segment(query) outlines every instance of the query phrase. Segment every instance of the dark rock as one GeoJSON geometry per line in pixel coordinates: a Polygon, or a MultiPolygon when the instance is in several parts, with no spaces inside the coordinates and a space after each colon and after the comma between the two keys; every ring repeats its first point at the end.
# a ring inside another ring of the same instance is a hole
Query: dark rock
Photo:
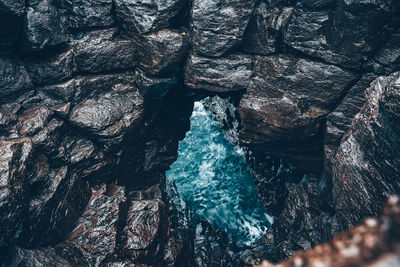
{"type": "Polygon", "coordinates": [[[135,83],[141,94],[147,97],[154,99],[161,99],[174,87],[180,82],[179,78],[174,76],[170,77],[164,77],[149,75],[143,71],[138,68],[135,72],[135,83]]]}
{"type": "Polygon", "coordinates": [[[194,241],[194,254],[195,266],[235,266],[233,259],[232,260],[233,253],[231,250],[227,250],[228,248],[228,243],[226,235],[223,231],[214,231],[211,226],[207,221],[202,221],[196,224],[195,234],[194,241]]]}
{"type": "Polygon", "coordinates": [[[108,29],[106,30],[102,30],[89,32],[81,38],[74,41],[74,55],[75,53],[74,62],[76,67],[79,72],[98,73],[114,70],[120,70],[132,68],[136,65],[136,51],[133,40],[127,39],[122,39],[117,37],[117,29],[108,29]]]}
{"type": "Polygon", "coordinates": [[[63,21],[53,0],[30,0],[26,15],[26,22],[25,29],[26,39],[29,49],[35,50],[41,50],[45,48],[62,44],[68,40],[68,35],[63,21]]]}
{"type": "Polygon", "coordinates": [[[1,0],[0,3],[0,47],[9,47],[20,37],[23,24],[23,18],[26,7],[26,0],[1,0]]]}
{"type": "Polygon", "coordinates": [[[25,215],[26,205],[24,201],[25,191],[24,185],[26,173],[26,166],[32,154],[32,145],[29,139],[24,138],[7,141],[0,141],[0,201],[0,212],[6,216],[1,216],[0,223],[2,226],[2,230],[0,236],[0,245],[4,245],[18,236],[17,231],[21,224],[21,222],[25,215]]]}
{"type": "Polygon", "coordinates": [[[265,2],[261,2],[256,9],[245,33],[242,46],[243,51],[254,54],[269,55],[275,52],[282,38],[282,34],[286,28],[292,16],[294,8],[288,7],[280,7],[270,8],[265,2]]]}
{"type": "Polygon", "coordinates": [[[330,240],[333,236],[339,232],[339,227],[335,217],[323,209],[321,198],[319,195],[319,179],[315,177],[309,176],[298,184],[290,186],[288,197],[285,200],[281,214],[275,220],[271,227],[274,235],[275,252],[279,260],[293,255],[297,250],[305,250],[323,242],[330,240]]]}
{"type": "Polygon", "coordinates": [[[191,55],[188,60],[185,73],[185,85],[194,89],[202,89],[215,92],[227,92],[247,89],[252,73],[252,59],[250,56],[235,54],[236,55],[231,55],[225,58],[220,58],[216,59],[194,56],[196,55],[191,55]]]}
{"type": "Polygon", "coordinates": [[[333,185],[334,201],[340,224],[344,228],[361,223],[367,217],[377,215],[385,202],[387,195],[400,191],[399,179],[400,175],[400,162],[398,157],[399,139],[400,132],[399,128],[400,84],[400,73],[395,73],[389,76],[377,78],[365,92],[366,101],[360,112],[354,118],[350,129],[343,138],[342,142],[337,152],[333,172],[333,185]]]}
{"type": "Polygon", "coordinates": [[[156,243],[157,236],[161,227],[161,222],[164,211],[163,212],[164,207],[162,201],[152,200],[142,200],[138,201],[130,201],[127,216],[127,220],[121,237],[120,252],[131,260],[136,260],[140,257],[150,256],[158,253],[151,246],[155,241],[156,243]]]}
{"type": "Polygon", "coordinates": [[[72,100],[77,86],[79,86],[79,80],[75,79],[73,79],[61,84],[49,85],[41,87],[36,88],[36,91],[40,94],[38,95],[42,95],[44,99],[48,100],[43,102],[49,102],[53,103],[53,101],[58,104],[68,102],[72,100]]]}
{"type": "Polygon", "coordinates": [[[69,120],[72,124],[92,134],[104,142],[109,142],[113,143],[121,141],[125,133],[139,124],[142,118],[143,112],[143,97],[136,91],[132,91],[130,88],[120,84],[116,84],[112,91],[84,101],[74,107],[71,112],[69,120]]]}
{"type": "Polygon", "coordinates": [[[199,0],[194,0],[192,6],[191,14],[192,42],[193,48],[196,53],[207,56],[220,56],[226,53],[229,49],[238,44],[242,37],[246,28],[253,10],[256,1],[252,0],[240,1],[235,0],[233,1],[209,0],[205,1],[199,0]]]}
{"type": "Polygon", "coordinates": [[[170,71],[173,67],[178,68],[177,64],[182,62],[186,54],[189,47],[188,37],[186,32],[180,32],[172,30],[162,30],[158,32],[149,34],[139,37],[137,42],[139,63],[140,67],[147,72],[154,75],[161,72],[170,71]]]}
{"type": "Polygon", "coordinates": [[[77,225],[67,240],[76,247],[80,249],[87,260],[93,266],[98,266],[106,257],[114,252],[116,245],[117,224],[119,212],[119,205],[124,199],[124,188],[122,187],[111,185],[107,187],[104,185],[97,189],[92,189],[92,196],[85,211],[78,220],[77,225]]]}
{"type": "Polygon", "coordinates": [[[362,76],[362,77],[348,92],[339,106],[327,116],[326,123],[326,131],[324,139],[324,145],[325,161],[327,169],[326,169],[329,173],[334,164],[334,160],[337,149],[339,146],[342,138],[345,133],[350,127],[353,118],[360,110],[365,103],[364,92],[369,85],[377,76],[371,73],[370,73],[362,76]]]}
{"type": "Polygon", "coordinates": [[[315,152],[319,150],[315,143],[316,137],[320,132],[322,120],[329,112],[331,108],[340,98],[347,88],[356,78],[354,74],[334,66],[307,60],[280,55],[267,57],[256,56],[255,62],[254,75],[246,92],[241,100],[239,107],[243,127],[240,133],[240,140],[247,146],[274,152],[295,154],[297,149],[301,154],[304,149],[315,152]]]}
{"type": "Polygon", "coordinates": [[[60,0],[61,6],[65,10],[66,22],[70,28],[77,29],[96,27],[108,27],[115,23],[112,15],[113,1],[111,0],[60,0]]]}
{"type": "Polygon", "coordinates": [[[28,62],[26,66],[32,80],[35,85],[42,85],[58,83],[62,82],[72,77],[72,76],[75,71],[73,67],[73,52],[72,48],[67,50],[53,56],[44,58],[42,57],[32,57],[28,62]]]}
{"type": "Polygon", "coordinates": [[[338,54],[348,57],[343,59],[339,57],[337,62],[346,65],[346,61],[350,64],[356,64],[360,59],[365,60],[365,57],[383,45],[383,40],[387,39],[396,27],[395,24],[398,23],[398,15],[400,11],[399,3],[395,3],[390,1],[377,2],[372,0],[362,1],[353,1],[341,0],[337,2],[337,6],[332,19],[332,30],[329,35],[328,41],[333,49],[338,54]]]}
{"type": "MultiPolygon", "coordinates": [[[[32,206],[38,206],[34,209],[39,213],[34,212],[26,215],[18,241],[18,245],[31,248],[42,246],[49,246],[57,244],[66,239],[74,227],[76,221],[84,210],[89,200],[90,192],[88,184],[80,177],[78,177],[78,172],[74,172],[70,168],[64,178],[63,170],[59,173],[55,173],[55,177],[50,176],[41,183],[35,186],[38,191],[48,192],[47,196],[48,200],[44,202],[42,201],[36,204],[32,202],[32,206]]],[[[32,201],[36,201],[34,197],[32,201]]]]}
{"type": "Polygon", "coordinates": [[[48,119],[51,114],[51,112],[47,107],[39,105],[29,109],[19,116],[18,120],[17,129],[19,130],[19,134],[22,136],[31,136],[35,134],[44,128],[48,119]]]}
{"type": "Polygon", "coordinates": [[[95,149],[93,142],[87,139],[81,138],[70,138],[67,136],[63,141],[62,145],[65,149],[65,151],[64,160],[68,163],[72,164],[80,162],[80,161],[89,159],[93,153],[95,149]]]}
{"type": "Polygon", "coordinates": [[[382,3],[378,3],[374,1],[346,1],[342,0],[337,2],[337,6],[333,13],[327,10],[316,10],[296,9],[284,37],[285,44],[301,52],[310,56],[322,59],[327,62],[353,68],[360,66],[361,61],[365,59],[365,56],[378,48],[391,32],[390,28],[393,20],[396,17],[394,8],[388,2],[382,3]]]}
{"type": "Polygon", "coordinates": [[[66,244],[61,244],[54,247],[41,248],[37,249],[25,249],[17,247],[14,247],[11,252],[11,259],[5,266],[15,266],[38,267],[54,267],[52,266],[61,267],[86,266],[90,266],[78,249],[74,248],[72,245],[66,244]]]}
{"type": "Polygon", "coordinates": [[[29,212],[35,215],[39,215],[41,210],[45,205],[54,195],[61,181],[67,177],[68,168],[66,166],[56,169],[49,170],[49,165],[47,161],[47,158],[42,155],[41,154],[35,162],[35,171],[33,176],[29,182],[32,186],[31,193],[31,199],[29,203],[29,212]]]}
{"type": "Polygon", "coordinates": [[[166,190],[168,195],[169,208],[168,213],[170,221],[169,237],[163,251],[163,260],[170,266],[180,264],[186,266],[192,266],[194,261],[193,256],[193,246],[192,241],[193,239],[190,222],[190,215],[188,210],[186,204],[181,197],[178,192],[175,185],[172,181],[168,181],[166,190]]]}
{"type": "Polygon", "coordinates": [[[175,0],[161,1],[152,0],[145,2],[138,0],[115,0],[116,13],[126,30],[133,35],[143,35],[163,29],[168,28],[174,18],[185,4],[186,0],[175,0]]]}
{"type": "Polygon", "coordinates": [[[398,266],[400,262],[398,257],[399,253],[400,236],[399,232],[400,220],[400,206],[398,197],[391,197],[388,201],[383,214],[379,219],[373,218],[368,219],[360,226],[350,229],[346,232],[340,234],[331,241],[314,247],[306,251],[302,251],[287,260],[275,265],[265,260],[262,265],[256,265],[259,267],[270,267],[277,266],[286,267],[293,266],[308,267],[321,265],[330,267],[337,266],[398,266]]]}
{"type": "Polygon", "coordinates": [[[397,30],[387,41],[377,52],[374,58],[375,63],[373,67],[375,73],[379,73],[381,75],[387,75],[395,71],[400,69],[400,30],[397,30]]]}
{"type": "Polygon", "coordinates": [[[6,58],[0,58],[0,76],[2,77],[0,81],[0,103],[6,102],[10,100],[16,96],[21,95],[25,91],[26,91],[32,87],[32,83],[28,73],[24,67],[20,62],[6,58]]]}

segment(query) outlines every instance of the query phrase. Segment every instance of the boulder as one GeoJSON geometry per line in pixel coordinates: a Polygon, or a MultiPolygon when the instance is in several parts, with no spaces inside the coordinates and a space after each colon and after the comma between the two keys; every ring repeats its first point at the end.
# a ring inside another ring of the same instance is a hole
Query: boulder
{"type": "Polygon", "coordinates": [[[116,70],[122,70],[132,68],[136,66],[136,49],[133,41],[129,39],[122,39],[117,36],[117,29],[114,28],[110,29],[93,31],[86,34],[81,38],[74,40],[74,65],[79,73],[99,73],[116,70]]]}
{"type": "Polygon", "coordinates": [[[72,246],[73,245],[63,243],[58,245],[54,247],[49,247],[34,249],[26,249],[18,247],[13,247],[8,253],[9,260],[6,266],[18,266],[41,267],[62,267],[85,266],[90,266],[83,256],[80,251],[72,246]]]}
{"type": "Polygon", "coordinates": [[[240,140],[247,146],[272,152],[295,154],[296,150],[301,153],[307,150],[316,153],[319,149],[315,137],[320,133],[323,120],[333,106],[339,101],[346,90],[357,78],[355,74],[335,66],[303,59],[282,55],[268,57],[256,56],[255,61],[254,74],[248,87],[239,104],[239,110],[243,127],[240,133],[240,140]]]}
{"type": "Polygon", "coordinates": [[[247,0],[243,1],[237,0],[228,1],[218,0],[194,0],[192,5],[190,22],[192,31],[191,34],[193,49],[195,53],[206,56],[217,57],[223,55],[230,49],[241,41],[254,7],[256,1],[252,0],[247,0]]]}
{"type": "Polygon", "coordinates": [[[25,91],[29,90],[33,86],[29,75],[24,66],[19,62],[15,60],[3,57],[0,57],[0,76],[2,77],[0,81],[0,103],[3,103],[14,98],[19,95],[21,95],[25,91]]]}
{"type": "Polygon", "coordinates": [[[16,139],[8,141],[0,141],[0,210],[1,214],[6,214],[6,216],[1,216],[0,223],[2,226],[2,230],[0,236],[0,246],[4,246],[12,239],[18,236],[17,232],[21,226],[21,224],[26,212],[25,194],[26,194],[25,180],[27,175],[27,163],[31,160],[32,152],[32,145],[29,139],[22,138],[24,139],[16,139]]]}
{"type": "Polygon", "coordinates": [[[266,2],[261,2],[254,12],[253,16],[250,21],[247,29],[243,38],[242,48],[244,52],[262,55],[269,55],[276,52],[277,48],[282,37],[283,32],[285,31],[295,9],[291,7],[279,7],[271,8],[266,2]]]}
{"type": "Polygon", "coordinates": [[[125,134],[140,123],[143,115],[143,98],[138,91],[130,90],[129,86],[118,84],[116,84],[113,90],[93,98],[90,98],[81,102],[72,109],[69,118],[71,124],[93,135],[99,140],[108,143],[113,143],[120,142],[125,134]]]}
{"type": "Polygon", "coordinates": [[[245,90],[249,84],[252,73],[252,57],[246,55],[234,54],[226,57],[214,59],[192,55],[189,58],[185,68],[185,85],[196,90],[200,89],[220,93],[232,91],[245,90]]]}
{"type": "Polygon", "coordinates": [[[109,27],[114,24],[114,20],[112,12],[113,6],[113,0],[60,0],[61,7],[64,9],[64,13],[66,18],[66,22],[69,28],[76,29],[83,29],[95,27],[109,27]]]}
{"type": "Polygon", "coordinates": [[[187,53],[189,46],[188,37],[186,33],[168,29],[166,30],[162,30],[155,33],[151,33],[138,38],[136,42],[138,50],[138,56],[139,66],[148,73],[153,75],[168,71],[172,72],[176,69],[180,69],[179,63],[182,63],[187,53]]]}
{"type": "Polygon", "coordinates": [[[68,39],[68,35],[65,24],[61,17],[57,7],[55,1],[51,0],[29,0],[26,14],[25,35],[25,40],[26,40],[28,49],[35,51],[65,43],[68,39]]]}
{"type": "Polygon", "coordinates": [[[321,10],[312,6],[305,5],[301,8],[296,8],[287,30],[284,35],[284,43],[288,46],[306,55],[321,59],[327,62],[350,68],[359,68],[362,61],[366,61],[366,56],[381,46],[383,41],[391,34],[396,13],[395,6],[388,2],[364,1],[353,1],[339,0],[333,12],[326,9],[321,10]]]}
{"type": "Polygon", "coordinates": [[[161,221],[164,214],[164,207],[162,201],[152,200],[134,200],[129,203],[128,211],[126,219],[126,224],[122,233],[120,246],[120,253],[126,257],[133,261],[140,257],[153,256],[157,253],[151,245],[157,242],[157,237],[161,227],[161,221]]]}
{"type": "Polygon", "coordinates": [[[337,152],[333,169],[333,186],[334,202],[341,227],[345,228],[361,223],[365,218],[377,215],[384,204],[388,195],[400,192],[400,160],[398,156],[400,125],[399,109],[400,105],[400,73],[396,72],[389,76],[377,78],[365,92],[366,102],[360,111],[353,120],[350,129],[343,138],[337,152]]]}
{"type": "Polygon", "coordinates": [[[124,188],[119,186],[111,185],[107,187],[103,184],[101,187],[92,189],[92,194],[86,209],[78,220],[75,228],[72,232],[67,241],[72,244],[80,250],[87,260],[92,266],[99,266],[102,261],[109,255],[113,254],[116,246],[117,225],[119,213],[119,205],[124,199],[124,188]]]}
{"type": "Polygon", "coordinates": [[[33,83],[37,86],[41,86],[46,85],[60,83],[69,79],[70,79],[75,71],[74,69],[73,62],[74,51],[71,49],[67,49],[56,54],[48,57],[37,56],[33,56],[28,59],[26,66],[33,83]]]}
{"type": "Polygon", "coordinates": [[[134,0],[115,0],[115,5],[117,17],[120,19],[127,32],[134,36],[140,35],[139,36],[158,31],[162,29],[168,28],[171,24],[174,18],[180,11],[187,1],[183,0],[170,0],[162,1],[152,0],[148,1],[134,0]]]}

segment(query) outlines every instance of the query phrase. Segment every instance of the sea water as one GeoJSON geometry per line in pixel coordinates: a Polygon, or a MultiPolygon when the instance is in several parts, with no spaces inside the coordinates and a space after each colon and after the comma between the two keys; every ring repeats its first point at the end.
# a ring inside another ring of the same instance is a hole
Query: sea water
{"type": "Polygon", "coordinates": [[[190,120],[191,128],[184,139],[179,143],[178,158],[167,173],[167,179],[174,181],[179,192],[195,215],[206,220],[216,229],[224,229],[233,243],[239,246],[250,245],[259,239],[266,231],[271,224],[272,219],[266,212],[258,196],[257,189],[245,159],[243,150],[229,142],[220,126],[211,113],[206,110],[201,102],[195,102],[194,109],[190,120]]]}

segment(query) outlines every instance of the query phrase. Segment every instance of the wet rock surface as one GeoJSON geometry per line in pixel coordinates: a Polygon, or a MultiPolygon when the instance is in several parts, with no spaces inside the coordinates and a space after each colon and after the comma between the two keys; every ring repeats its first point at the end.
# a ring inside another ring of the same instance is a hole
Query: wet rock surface
{"type": "Polygon", "coordinates": [[[336,160],[333,169],[333,191],[339,219],[342,227],[346,227],[357,224],[367,217],[373,216],[378,213],[386,198],[385,196],[398,192],[399,188],[398,179],[399,175],[397,151],[399,136],[398,126],[399,114],[397,110],[400,93],[400,77],[398,72],[389,76],[377,78],[365,92],[366,101],[360,112],[354,117],[351,128],[345,135],[336,155],[336,160]]]}
{"type": "MultiPolygon", "coordinates": [[[[398,181],[400,166],[397,154],[399,136],[399,95],[398,90],[400,5],[395,1],[285,1],[208,1],[70,0],[0,0],[0,214],[5,214],[0,219],[0,266],[188,266],[254,264],[265,258],[275,262],[328,240],[339,231],[361,223],[367,216],[377,216],[388,195],[400,192],[398,181]],[[230,246],[222,233],[214,232],[206,222],[192,223],[189,210],[171,186],[166,186],[165,172],[176,159],[178,143],[188,130],[193,101],[210,95],[229,98],[229,104],[210,105],[232,140],[245,148],[264,206],[276,219],[266,236],[253,246],[239,249],[230,246]]],[[[392,238],[385,241],[388,245],[382,249],[393,253],[392,238]]],[[[313,258],[312,251],[302,254],[301,259],[313,258]]],[[[376,236],[394,232],[376,231],[376,236]]]]}
{"type": "Polygon", "coordinates": [[[240,133],[240,140],[248,146],[256,146],[264,151],[272,151],[277,150],[281,153],[289,149],[293,150],[298,146],[298,150],[302,150],[301,145],[306,145],[308,150],[319,150],[315,142],[324,119],[349,85],[356,80],[357,76],[338,67],[304,59],[300,59],[282,55],[265,57],[255,56],[254,73],[246,92],[239,103],[239,111],[241,115],[243,128],[240,133]]]}
{"type": "Polygon", "coordinates": [[[326,266],[397,266],[399,263],[399,242],[400,238],[398,229],[400,221],[399,213],[400,209],[398,197],[391,197],[383,210],[383,215],[378,218],[369,218],[361,225],[350,229],[346,232],[340,234],[331,241],[317,246],[304,252],[297,253],[289,259],[278,264],[273,264],[266,261],[257,266],[269,267],[270,266],[315,266],[319,264],[326,266]]]}
{"type": "Polygon", "coordinates": [[[196,89],[201,89],[216,92],[227,92],[247,89],[252,73],[252,58],[248,56],[239,54],[237,55],[232,55],[226,58],[222,58],[214,59],[192,55],[190,57],[186,66],[185,81],[186,86],[196,89]]]}

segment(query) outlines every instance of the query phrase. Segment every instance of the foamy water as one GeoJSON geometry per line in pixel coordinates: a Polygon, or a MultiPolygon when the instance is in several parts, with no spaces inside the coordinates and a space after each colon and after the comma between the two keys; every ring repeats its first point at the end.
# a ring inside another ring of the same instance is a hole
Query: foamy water
{"type": "Polygon", "coordinates": [[[243,150],[233,145],[227,139],[223,131],[210,113],[206,110],[201,102],[196,102],[191,119],[191,129],[187,134],[184,140],[180,142],[178,151],[179,155],[177,160],[167,173],[167,178],[175,182],[178,190],[197,216],[207,219],[215,228],[224,229],[234,243],[240,246],[252,244],[262,236],[271,224],[271,218],[267,215],[257,194],[257,190],[245,159],[243,150]]]}

